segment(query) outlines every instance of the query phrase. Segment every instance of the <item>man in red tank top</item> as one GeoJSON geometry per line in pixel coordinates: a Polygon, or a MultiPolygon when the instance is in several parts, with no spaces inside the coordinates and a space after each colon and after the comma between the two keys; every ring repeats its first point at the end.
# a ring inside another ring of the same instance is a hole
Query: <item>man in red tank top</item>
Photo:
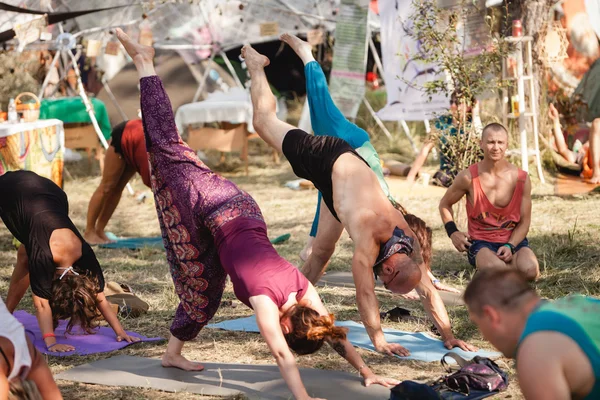
{"type": "Polygon", "coordinates": [[[508,132],[501,124],[493,123],[486,126],[482,132],[481,145],[484,155],[483,160],[460,172],[440,202],[439,210],[447,232],[457,250],[461,252],[467,252],[469,263],[479,269],[490,268],[515,268],[522,272],[528,279],[535,280],[539,275],[539,266],[536,256],[529,247],[527,236],[531,219],[531,184],[528,174],[505,159],[508,142],[508,132]],[[453,207],[465,194],[468,222],[468,233],[459,231],[453,219],[453,207]]]}

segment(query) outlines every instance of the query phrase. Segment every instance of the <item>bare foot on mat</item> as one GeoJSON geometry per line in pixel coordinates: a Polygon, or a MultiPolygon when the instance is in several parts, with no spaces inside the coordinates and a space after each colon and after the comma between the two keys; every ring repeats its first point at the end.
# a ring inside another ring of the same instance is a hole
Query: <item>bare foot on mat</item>
{"type": "Polygon", "coordinates": [[[586,181],[586,182],[590,184],[599,185],[600,183],[600,174],[596,175],[595,173],[591,178],[586,181]]]}
{"type": "Polygon", "coordinates": [[[181,369],[187,371],[200,371],[204,370],[204,366],[200,363],[194,362],[188,360],[180,354],[172,354],[164,353],[162,357],[162,366],[166,368],[176,368],[181,369]]]}

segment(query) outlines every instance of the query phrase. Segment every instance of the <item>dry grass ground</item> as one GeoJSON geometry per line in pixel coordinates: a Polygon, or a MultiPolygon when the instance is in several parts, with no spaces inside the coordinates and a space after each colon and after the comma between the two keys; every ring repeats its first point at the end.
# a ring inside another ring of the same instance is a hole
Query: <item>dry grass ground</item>
{"type": "MultiPolygon", "coordinates": [[[[536,285],[544,297],[555,298],[571,293],[598,294],[600,274],[599,258],[600,197],[592,195],[566,199],[551,196],[552,186],[535,184],[533,220],[529,236],[533,248],[540,260],[543,276],[536,285]]],[[[233,156],[229,166],[221,169],[223,173],[251,194],[260,204],[268,224],[271,237],[290,232],[292,239],[276,248],[282,255],[298,265],[298,254],[308,234],[316,201],[316,191],[293,191],[283,186],[285,182],[295,178],[288,164],[273,165],[267,157],[253,157],[249,176],[244,176],[233,156]]],[[[140,251],[96,249],[107,279],[129,283],[151,307],[150,312],[140,318],[122,320],[125,328],[150,336],[168,337],[168,331],[177,303],[164,255],[162,250],[145,249],[140,251]]],[[[400,182],[392,181],[394,193],[410,211],[422,217],[434,230],[434,272],[447,283],[463,288],[473,271],[462,256],[455,252],[445,234],[437,212],[437,204],[444,191],[433,188],[410,191],[400,182]]],[[[274,363],[266,345],[257,334],[225,332],[207,329],[185,348],[185,355],[193,359],[209,362],[274,363]]],[[[152,198],[139,205],[133,197],[125,194],[109,226],[109,230],[121,236],[155,236],[160,234],[152,198]]],[[[135,388],[94,386],[59,381],[66,399],[187,399],[203,397],[183,393],[174,394],[135,388]]],[[[432,380],[443,372],[439,364],[407,361],[359,350],[366,362],[377,373],[401,379],[432,380]]],[[[72,218],[80,230],[84,227],[88,201],[100,178],[76,172],[79,168],[67,165],[74,177],[66,181],[65,188],[70,200],[72,218]]],[[[337,288],[319,288],[326,305],[340,319],[359,320],[352,290],[337,288]]],[[[490,348],[470,321],[464,307],[450,307],[448,311],[457,336],[481,347],[490,348]]],[[[0,293],[5,296],[16,255],[9,233],[3,227],[0,231],[0,293]]],[[[304,367],[353,371],[334,351],[325,348],[317,354],[298,358],[299,366],[304,367]]],[[[223,297],[229,305],[223,305],[215,317],[214,322],[251,315],[251,311],[235,300],[230,284],[223,297]]],[[[329,267],[333,270],[349,270],[351,258],[351,242],[345,234],[329,267]]],[[[101,358],[108,358],[114,353],[88,357],[48,358],[53,373],[101,358]]],[[[164,344],[141,344],[124,349],[118,353],[158,358],[164,350],[164,344]]],[[[424,314],[420,304],[386,296],[380,296],[381,309],[386,310],[398,305],[410,309],[421,318],[424,314]]],[[[383,326],[412,331],[429,331],[431,324],[422,317],[417,323],[395,323],[386,321],[383,326]]],[[[513,375],[509,390],[497,398],[522,398],[513,375]]],[[[33,312],[30,297],[26,295],[20,307],[33,312]]],[[[132,182],[136,190],[147,190],[138,178],[132,182]]],[[[505,365],[514,373],[512,361],[505,365]]]]}

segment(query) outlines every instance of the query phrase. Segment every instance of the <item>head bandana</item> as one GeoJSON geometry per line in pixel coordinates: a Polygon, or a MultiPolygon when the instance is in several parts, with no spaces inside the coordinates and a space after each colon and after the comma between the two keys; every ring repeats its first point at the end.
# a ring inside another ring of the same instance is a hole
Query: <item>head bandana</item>
{"type": "Polygon", "coordinates": [[[376,260],[374,267],[381,264],[388,259],[393,255],[397,253],[402,253],[410,256],[413,251],[413,243],[414,239],[410,237],[405,235],[403,230],[397,227],[396,227],[391,238],[380,248],[380,252],[376,260]]]}

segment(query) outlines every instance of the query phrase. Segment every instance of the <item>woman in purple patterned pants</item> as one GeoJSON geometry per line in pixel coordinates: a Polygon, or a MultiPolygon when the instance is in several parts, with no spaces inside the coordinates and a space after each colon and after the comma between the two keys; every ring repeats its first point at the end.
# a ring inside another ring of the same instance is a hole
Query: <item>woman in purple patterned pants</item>
{"type": "Polygon", "coordinates": [[[335,327],[333,317],[323,305],[316,290],[298,269],[278,254],[269,241],[266,226],[259,207],[250,195],[241,190],[233,183],[212,172],[180,138],[176,128],[170,102],[160,80],[155,74],[152,60],[154,53],[153,49],[133,42],[118,28],[117,36],[133,60],[140,77],[141,105],[146,145],[151,167],[151,182],[168,262],[180,302],[171,330],[172,335],[162,360],[162,366],[201,371],[202,365],[187,360],[181,353],[185,342],[193,339],[217,311],[224,288],[226,274],[230,275],[236,297],[255,311],[258,328],[276,360],[281,373],[294,397],[302,400],[311,398],[302,382],[292,350],[301,355],[316,352],[325,341],[361,373],[366,386],[377,384],[389,387],[399,381],[376,376],[364,363],[360,356],[346,338],[346,328],[335,327]]]}
{"type": "Polygon", "coordinates": [[[213,316],[219,307],[227,275],[221,264],[210,227],[223,222],[222,207],[227,205],[231,216],[243,213],[260,215],[260,211],[250,197],[231,182],[212,172],[181,139],[176,128],[170,102],[161,82],[152,69],[147,71],[140,70],[141,105],[146,143],[151,169],[151,186],[154,196],[169,267],[180,302],[170,329],[172,335],[163,358],[163,365],[176,367],[188,370],[200,370],[203,366],[185,359],[181,354],[184,342],[194,339],[213,316]]]}

